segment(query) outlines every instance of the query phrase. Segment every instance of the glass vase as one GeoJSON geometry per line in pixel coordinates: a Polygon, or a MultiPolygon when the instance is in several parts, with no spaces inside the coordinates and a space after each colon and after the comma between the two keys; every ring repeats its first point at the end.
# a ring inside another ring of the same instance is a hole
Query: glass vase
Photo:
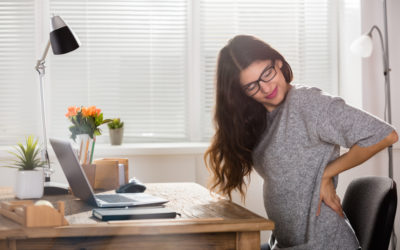
{"type": "Polygon", "coordinates": [[[95,147],[96,137],[91,138],[88,134],[79,134],[77,136],[79,147],[78,155],[78,159],[81,165],[84,164],[91,164],[93,160],[94,149],[95,147]]]}

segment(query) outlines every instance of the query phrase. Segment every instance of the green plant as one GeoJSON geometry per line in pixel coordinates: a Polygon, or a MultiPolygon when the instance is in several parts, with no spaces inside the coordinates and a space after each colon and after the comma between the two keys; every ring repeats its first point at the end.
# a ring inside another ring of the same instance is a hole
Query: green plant
{"type": "Polygon", "coordinates": [[[69,127],[71,134],[71,138],[75,141],[78,134],[88,134],[92,139],[94,135],[101,135],[101,131],[99,126],[105,123],[111,122],[111,119],[107,119],[103,120],[103,115],[100,109],[96,108],[96,106],[84,107],[78,108],[80,107],[72,106],[68,108],[68,112],[65,116],[71,121],[73,125],[69,127]]]}
{"type": "Polygon", "coordinates": [[[112,121],[108,123],[108,127],[111,129],[113,129],[122,128],[124,124],[124,122],[121,122],[120,118],[114,118],[116,119],[112,119],[112,121]]]}
{"type": "Polygon", "coordinates": [[[38,167],[44,167],[46,164],[46,162],[41,160],[39,156],[40,154],[40,147],[38,146],[38,142],[37,138],[36,141],[33,136],[30,136],[26,138],[26,148],[22,143],[18,143],[16,147],[15,145],[16,152],[14,152],[8,151],[17,158],[17,160],[13,162],[13,164],[9,166],[5,166],[3,167],[17,168],[21,170],[33,170],[38,167]]]}

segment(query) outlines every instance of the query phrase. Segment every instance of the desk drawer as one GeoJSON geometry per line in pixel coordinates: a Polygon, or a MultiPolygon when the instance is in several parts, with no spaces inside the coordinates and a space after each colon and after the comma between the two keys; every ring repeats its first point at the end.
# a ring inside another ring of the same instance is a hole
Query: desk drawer
{"type": "Polygon", "coordinates": [[[69,249],[77,249],[81,250],[85,249],[89,250],[96,249],[131,249],[156,250],[160,249],[167,250],[183,250],[188,249],[192,250],[223,249],[236,249],[236,233],[232,232],[233,233],[213,233],[191,234],[165,235],[159,235],[151,236],[147,235],[141,236],[126,236],[104,237],[82,237],[60,238],[26,239],[16,240],[16,249],[21,250],[40,250],[55,249],[60,250],[69,249]]]}

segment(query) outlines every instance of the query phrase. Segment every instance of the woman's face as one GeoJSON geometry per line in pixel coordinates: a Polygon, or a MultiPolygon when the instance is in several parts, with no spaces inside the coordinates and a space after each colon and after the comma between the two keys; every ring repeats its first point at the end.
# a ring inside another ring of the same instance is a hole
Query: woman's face
{"type": "Polygon", "coordinates": [[[245,93],[256,101],[260,103],[270,112],[280,105],[285,98],[288,91],[291,87],[291,85],[286,83],[286,81],[281,71],[281,68],[283,64],[281,60],[272,61],[270,60],[259,60],[261,61],[256,61],[251,64],[240,73],[240,83],[245,93]]]}

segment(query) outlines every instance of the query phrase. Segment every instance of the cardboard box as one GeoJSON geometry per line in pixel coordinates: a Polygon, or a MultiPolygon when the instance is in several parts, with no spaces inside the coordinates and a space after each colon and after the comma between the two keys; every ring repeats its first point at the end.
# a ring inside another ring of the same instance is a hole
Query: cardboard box
{"type": "Polygon", "coordinates": [[[118,188],[122,184],[128,183],[129,177],[129,170],[128,159],[120,158],[105,158],[101,159],[93,160],[93,164],[84,164],[82,165],[86,175],[93,189],[109,190],[118,188]],[[123,166],[118,165],[123,163],[123,166]]]}

